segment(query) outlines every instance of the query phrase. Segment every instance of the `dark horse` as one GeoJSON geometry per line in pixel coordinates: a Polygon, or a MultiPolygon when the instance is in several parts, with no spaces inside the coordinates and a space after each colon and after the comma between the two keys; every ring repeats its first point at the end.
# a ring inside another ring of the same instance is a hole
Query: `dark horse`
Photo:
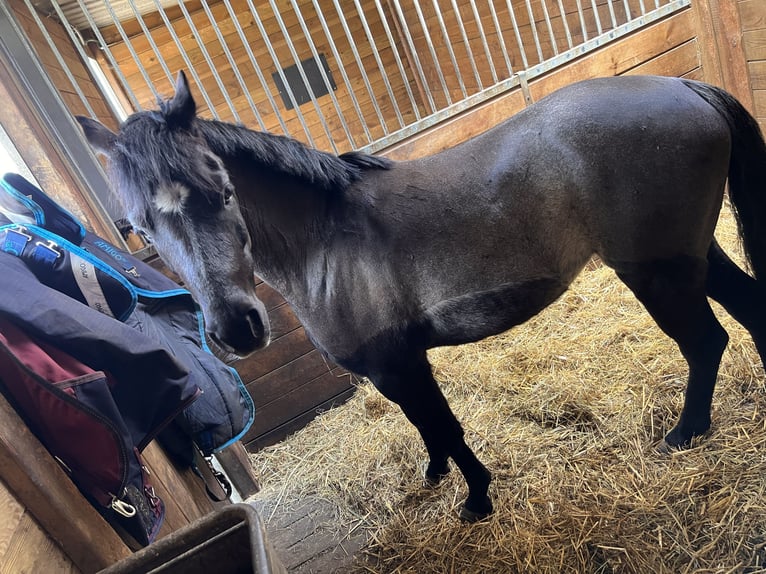
{"type": "Polygon", "coordinates": [[[682,447],[709,429],[712,397],[719,363],[729,337],[709,307],[708,296],[720,302],[751,334],[763,359],[766,355],[766,316],[762,284],[734,264],[712,238],[727,182],[754,277],[766,278],[766,146],[754,118],[730,95],[716,87],[676,78],[628,77],[587,80],[559,90],[476,138],[429,157],[401,163],[354,152],[337,156],[314,150],[291,139],[199,117],[185,77],[180,73],[173,96],[156,111],[138,112],[127,119],[116,134],[93,120],[79,118],[91,146],[108,156],[111,182],[133,225],[150,235],[162,256],[199,298],[211,338],[228,351],[244,356],[269,343],[269,321],[255,293],[254,272],[281,293],[293,308],[313,342],[330,360],[370,379],[381,393],[398,404],[422,435],[430,459],[425,478],[435,484],[448,472],[450,457],[465,477],[469,491],[460,516],[469,521],[483,518],[493,510],[488,491],[491,475],[464,441],[463,432],[434,379],[426,349],[475,341],[521,324],[557,299],[595,253],[635,294],[665,333],[676,341],[690,368],[685,403],[678,422],[664,440],[672,447],[682,447]]]}

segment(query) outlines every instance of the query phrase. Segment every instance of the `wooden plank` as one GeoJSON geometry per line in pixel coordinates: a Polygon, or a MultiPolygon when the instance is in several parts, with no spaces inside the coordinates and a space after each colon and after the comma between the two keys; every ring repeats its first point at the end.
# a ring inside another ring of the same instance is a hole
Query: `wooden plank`
{"type": "MultiPolygon", "coordinates": [[[[703,50],[709,52],[716,48],[718,62],[720,66],[720,78],[717,73],[708,80],[728,90],[749,110],[753,110],[753,102],[745,55],[742,46],[742,31],[737,3],[731,0],[700,0],[696,4],[697,13],[701,16],[698,22],[701,28],[700,34],[703,50]]],[[[708,53],[703,59],[703,65],[715,65],[714,56],[708,53]]]]}
{"type": "Polygon", "coordinates": [[[274,340],[300,327],[300,323],[290,307],[287,303],[283,304],[269,311],[268,315],[271,328],[271,335],[274,340]]]}
{"type": "Polygon", "coordinates": [[[5,574],[55,572],[57,574],[76,574],[81,571],[71,562],[67,556],[40,527],[32,516],[25,512],[22,517],[10,540],[0,563],[0,572],[5,574]]]}
{"type": "Polygon", "coordinates": [[[762,90],[766,89],[766,60],[749,62],[749,72],[751,80],[751,83],[753,90],[762,90]]]}
{"type": "Polygon", "coordinates": [[[5,561],[5,556],[14,533],[18,527],[24,514],[25,510],[23,505],[21,505],[2,480],[0,480],[0,508],[4,509],[0,517],[0,571],[4,570],[2,566],[5,561]]]}
{"type": "Polygon", "coordinates": [[[271,287],[259,280],[256,285],[256,296],[262,301],[269,312],[280,305],[282,305],[285,301],[281,294],[280,294],[271,287]]]}
{"type": "Polygon", "coordinates": [[[144,451],[144,459],[151,472],[151,481],[157,493],[166,505],[166,515],[165,522],[159,536],[163,537],[183,526],[213,511],[222,504],[211,500],[205,491],[204,481],[189,468],[182,468],[177,465],[168,457],[154,440],[144,451]]]}
{"type": "Polygon", "coordinates": [[[754,90],[754,96],[756,117],[760,120],[766,120],[766,88],[761,90],[754,90]]]}
{"type": "Polygon", "coordinates": [[[310,352],[294,359],[265,375],[247,384],[247,389],[256,401],[258,408],[262,408],[291,390],[332,370],[334,366],[327,363],[318,350],[314,349],[310,352]]]}
{"type": "Polygon", "coordinates": [[[267,373],[299,356],[306,354],[315,348],[307,339],[304,328],[300,327],[272,341],[269,346],[258,351],[246,359],[238,361],[233,364],[245,384],[267,373]]]}
{"type": "Polygon", "coordinates": [[[350,387],[328,400],[318,405],[310,411],[306,411],[291,419],[287,420],[275,428],[267,432],[257,436],[245,442],[245,446],[249,452],[255,452],[265,447],[276,443],[282,440],[292,433],[302,428],[322,412],[340,405],[347,401],[355,393],[355,387],[350,387]]]}
{"type": "Polygon", "coordinates": [[[739,0],[738,5],[741,23],[741,29],[744,31],[756,30],[766,28],[766,6],[762,0],[739,0]]]}
{"type": "Polygon", "coordinates": [[[693,39],[656,57],[649,60],[640,65],[628,70],[625,74],[632,75],[646,74],[649,75],[658,75],[682,77],[701,66],[697,40],[693,39]]]}
{"type": "Polygon", "coordinates": [[[352,388],[351,376],[342,369],[336,368],[292,390],[287,392],[266,406],[259,409],[253,425],[242,440],[246,443],[252,440],[259,435],[277,427],[292,415],[316,410],[316,405],[352,388]]]}
{"type": "Polygon", "coordinates": [[[215,455],[216,458],[226,473],[233,486],[243,500],[256,493],[260,490],[259,480],[254,471],[247,452],[242,442],[238,441],[215,455]]]}
{"type": "Polygon", "coordinates": [[[743,47],[748,61],[759,60],[766,60],[766,28],[743,32],[743,47]]]}
{"type": "Polygon", "coordinates": [[[4,397],[0,396],[0,471],[3,479],[18,501],[30,512],[49,535],[68,555],[80,570],[87,572],[97,571],[130,554],[130,551],[115,532],[83,496],[48,452],[32,433],[4,397]]]}

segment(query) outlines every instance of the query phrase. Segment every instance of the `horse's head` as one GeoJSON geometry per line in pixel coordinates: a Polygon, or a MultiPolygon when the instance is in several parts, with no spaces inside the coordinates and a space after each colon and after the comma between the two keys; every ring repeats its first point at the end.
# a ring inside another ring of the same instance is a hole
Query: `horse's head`
{"type": "Polygon", "coordinates": [[[108,157],[108,169],[113,189],[127,210],[127,215],[134,227],[150,236],[163,260],[182,278],[202,307],[209,335],[224,350],[243,356],[268,344],[270,332],[268,319],[263,303],[256,298],[250,235],[239,207],[233,184],[221,159],[212,151],[196,129],[196,106],[182,71],[178,76],[175,96],[160,104],[160,111],[139,112],[128,118],[116,134],[95,120],[77,117],[92,148],[108,157]]]}

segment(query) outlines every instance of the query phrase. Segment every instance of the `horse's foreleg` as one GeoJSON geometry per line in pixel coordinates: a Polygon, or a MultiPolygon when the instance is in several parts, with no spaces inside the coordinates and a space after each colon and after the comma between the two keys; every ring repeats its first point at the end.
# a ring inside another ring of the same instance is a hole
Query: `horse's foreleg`
{"type": "Polygon", "coordinates": [[[465,442],[463,429],[451,410],[432,374],[428,361],[424,358],[415,364],[409,364],[407,369],[398,367],[395,372],[389,372],[372,377],[372,381],[382,394],[399,405],[405,415],[421,434],[430,458],[425,477],[427,483],[436,484],[448,473],[448,457],[452,458],[462,473],[468,485],[469,493],[460,514],[461,518],[468,521],[480,520],[492,513],[492,505],[487,493],[491,478],[491,474],[478,459],[465,442]]]}
{"type": "Polygon", "coordinates": [[[666,443],[672,447],[688,446],[692,438],[704,434],[710,427],[712,398],[721,357],[728,341],[728,335],[715,317],[706,297],[707,261],[690,257],[680,257],[672,260],[630,265],[628,269],[617,269],[617,273],[643,304],[663,331],[675,340],[689,366],[689,376],[683,409],[678,422],[665,438],[666,443]]]}

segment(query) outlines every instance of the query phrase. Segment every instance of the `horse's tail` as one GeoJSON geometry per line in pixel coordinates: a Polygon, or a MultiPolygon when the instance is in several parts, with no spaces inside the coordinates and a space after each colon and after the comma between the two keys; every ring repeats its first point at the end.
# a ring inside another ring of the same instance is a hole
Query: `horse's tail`
{"type": "Polygon", "coordinates": [[[729,93],[719,88],[707,84],[684,80],[685,84],[712,106],[726,119],[731,131],[732,149],[728,177],[729,195],[737,221],[739,232],[750,267],[756,278],[766,281],[766,144],[758,124],[754,117],[729,93]]]}

